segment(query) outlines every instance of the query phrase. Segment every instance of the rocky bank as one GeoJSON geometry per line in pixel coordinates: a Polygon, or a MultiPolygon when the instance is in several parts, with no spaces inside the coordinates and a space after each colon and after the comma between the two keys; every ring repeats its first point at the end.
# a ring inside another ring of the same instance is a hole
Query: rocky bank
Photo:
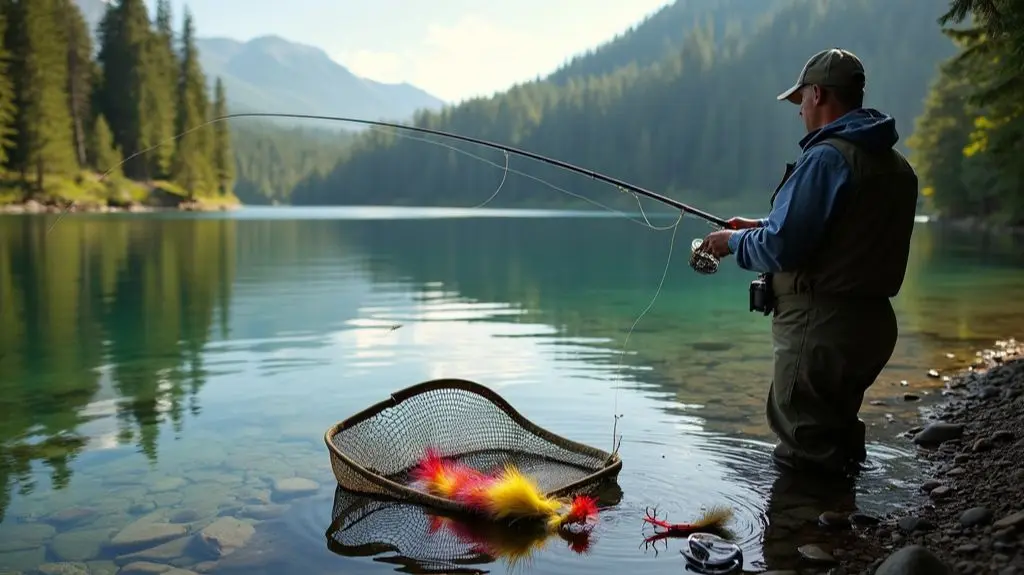
{"type": "Polygon", "coordinates": [[[161,211],[224,211],[237,209],[240,205],[224,202],[182,201],[176,203],[166,202],[136,202],[132,201],[118,202],[80,202],[68,206],[66,202],[28,200],[24,203],[6,204],[0,205],[0,214],[24,214],[61,213],[66,211],[70,213],[131,213],[161,211]]]}
{"type": "Polygon", "coordinates": [[[918,487],[927,502],[908,511],[896,512],[875,524],[852,528],[859,532],[855,549],[845,549],[837,563],[825,572],[834,575],[927,575],[972,574],[1024,575],[1024,346],[1013,340],[998,342],[993,350],[981,351],[969,370],[949,379],[944,393],[950,400],[932,410],[928,423],[906,434],[906,440],[913,445],[933,477],[918,487]]]}

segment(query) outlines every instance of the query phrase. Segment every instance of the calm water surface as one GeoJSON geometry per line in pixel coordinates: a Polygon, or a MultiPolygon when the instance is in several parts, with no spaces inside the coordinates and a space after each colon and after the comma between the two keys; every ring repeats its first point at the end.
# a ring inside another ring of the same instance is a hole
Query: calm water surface
{"type": "MultiPolygon", "coordinates": [[[[686,265],[688,242],[709,229],[700,223],[684,222],[660,298],[629,339],[625,360],[620,356],[626,331],[653,296],[663,272],[671,236],[621,219],[548,213],[458,212],[361,208],[349,210],[246,209],[232,214],[68,215],[46,236],[52,216],[0,216],[0,570],[30,573],[47,563],[72,562],[78,573],[136,572],[138,560],[213,573],[386,573],[409,568],[389,556],[354,556],[343,547],[387,541],[414,558],[430,559],[422,512],[393,506],[360,522],[360,529],[328,534],[334,509],[351,501],[337,494],[322,436],[327,427],[400,388],[439,376],[465,378],[493,387],[534,422],[572,439],[610,450],[613,413],[621,413],[621,501],[603,513],[590,553],[578,556],[557,539],[515,569],[534,573],[619,572],[636,565],[653,574],[683,571],[679,540],[654,550],[641,547],[640,521],[646,506],[656,505],[673,520],[690,520],[703,506],[730,504],[737,512],[731,528],[744,550],[745,570],[788,566],[797,544],[835,542],[812,526],[819,502],[777,478],[767,461],[772,439],[763,420],[763,400],[770,368],[769,321],[745,310],[748,275],[728,260],[716,276],[699,276],[686,265]],[[213,535],[223,548],[202,544],[201,532],[213,535]]],[[[858,483],[856,505],[870,513],[907,502],[915,476],[899,432],[914,424],[920,403],[902,401],[909,388],[929,401],[943,386],[925,371],[962,364],[980,346],[1013,334],[1024,318],[1024,303],[1011,294],[1024,285],[1020,248],[1007,240],[945,234],[923,224],[917,228],[907,283],[896,303],[901,325],[900,347],[862,414],[871,425],[871,470],[858,483]]],[[[500,560],[465,568],[501,573],[511,568],[500,560]]]]}

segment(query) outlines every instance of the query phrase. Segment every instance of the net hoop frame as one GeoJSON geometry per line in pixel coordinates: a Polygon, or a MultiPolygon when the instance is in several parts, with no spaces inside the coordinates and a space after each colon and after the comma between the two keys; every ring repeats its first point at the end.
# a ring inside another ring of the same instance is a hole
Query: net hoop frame
{"type": "Polygon", "coordinates": [[[561,448],[593,457],[604,462],[600,468],[582,478],[544,494],[549,498],[558,498],[589,490],[588,486],[595,486],[605,481],[616,478],[622,467],[622,461],[618,453],[612,453],[560,436],[530,421],[495,391],[479,383],[459,378],[439,378],[418,383],[391,393],[389,397],[358,412],[328,428],[323,437],[331,459],[332,470],[339,485],[355,494],[362,491],[347,486],[337,472],[335,459],[368,482],[380,485],[392,492],[391,497],[459,513],[467,511],[466,507],[454,501],[411,488],[368,469],[345,454],[332,441],[334,436],[413,397],[436,390],[455,389],[477,394],[492,403],[525,430],[561,448]]]}

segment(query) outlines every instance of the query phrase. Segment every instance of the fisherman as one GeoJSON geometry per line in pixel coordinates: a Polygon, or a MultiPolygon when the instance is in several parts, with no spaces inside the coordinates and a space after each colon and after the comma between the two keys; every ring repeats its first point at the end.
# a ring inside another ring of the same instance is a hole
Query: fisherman
{"type": "Polygon", "coordinates": [[[721,258],[733,253],[740,268],[760,273],[751,286],[751,310],[772,315],[774,370],[766,408],[768,423],[779,440],[772,457],[782,469],[846,475],[858,471],[866,458],[864,423],[857,417],[865,394],[894,352],[898,331],[890,298],[896,296],[904,280],[917,203],[918,179],[910,164],[894,147],[899,138],[893,117],[862,105],[866,76],[861,60],[849,51],[833,48],[817,53],[806,62],[795,84],[777,97],[798,106],[808,133],[798,142],[803,152],[787,170],[771,199],[771,211],[764,219],[731,218],[728,229],[709,233],[699,249],[721,258]]]}

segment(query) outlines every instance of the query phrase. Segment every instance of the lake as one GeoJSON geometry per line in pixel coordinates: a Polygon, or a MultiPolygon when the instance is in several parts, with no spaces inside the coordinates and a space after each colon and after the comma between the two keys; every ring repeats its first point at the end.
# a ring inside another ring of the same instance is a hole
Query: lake
{"type": "MultiPolygon", "coordinates": [[[[602,512],[590,550],[580,556],[557,538],[514,569],[532,573],[610,573],[641,566],[648,573],[682,572],[681,539],[643,547],[640,518],[654,505],[672,521],[693,520],[704,506],[731,505],[735,513],[730,529],[743,548],[746,571],[789,566],[799,543],[834,541],[811,525],[820,509],[776,475],[768,460],[773,441],[763,417],[771,360],[768,318],[747,311],[747,285],[752,276],[727,259],[713,276],[698,275],[687,264],[690,241],[709,232],[707,224],[683,220],[659,297],[622,347],[629,328],[654,296],[666,267],[671,232],[646,229],[626,219],[545,212],[426,210],[390,208],[319,209],[247,208],[227,214],[68,214],[46,235],[54,216],[1,216],[0,226],[0,571],[31,572],[46,563],[73,562],[81,573],[358,573],[436,572],[446,557],[426,530],[424,512],[393,505],[359,519],[359,528],[340,533],[331,525],[353,498],[336,490],[323,434],[333,424],[409,385],[445,376],[472,380],[493,388],[534,423],[574,440],[610,451],[615,413],[622,436],[619,502],[602,512]],[[398,552],[365,545],[390,543],[398,552]]],[[[1024,250],[1007,238],[955,233],[920,223],[903,292],[895,301],[902,333],[897,352],[866,401],[862,416],[870,426],[870,468],[857,484],[856,505],[873,514],[907,503],[918,476],[901,432],[917,424],[920,409],[939,396],[944,382],[927,376],[928,369],[952,370],[995,339],[1020,335],[1024,306],[1017,294],[1024,283],[1024,250]]],[[[506,572],[513,567],[501,560],[461,566],[461,572],[506,572]]]]}

